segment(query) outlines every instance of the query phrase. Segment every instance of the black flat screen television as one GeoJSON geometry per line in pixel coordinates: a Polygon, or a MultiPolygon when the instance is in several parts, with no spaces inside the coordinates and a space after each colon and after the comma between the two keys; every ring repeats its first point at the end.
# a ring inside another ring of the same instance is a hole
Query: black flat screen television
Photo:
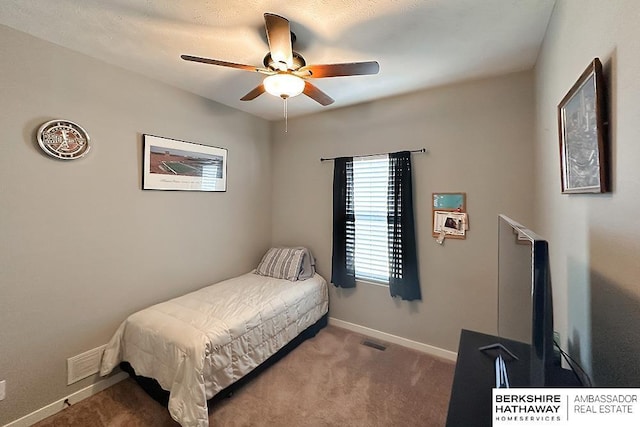
{"type": "Polygon", "coordinates": [[[529,372],[531,387],[541,387],[548,384],[550,368],[554,362],[552,289],[550,276],[548,242],[524,226],[504,215],[499,215],[498,224],[498,332],[499,336],[531,345],[529,372]]]}

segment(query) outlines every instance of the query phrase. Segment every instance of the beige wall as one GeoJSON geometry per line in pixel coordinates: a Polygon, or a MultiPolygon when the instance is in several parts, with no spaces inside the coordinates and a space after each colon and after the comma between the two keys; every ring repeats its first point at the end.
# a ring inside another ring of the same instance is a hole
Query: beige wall
{"type": "Polygon", "coordinates": [[[600,1],[596,0],[558,0],[535,71],[537,105],[535,160],[535,194],[536,220],[541,233],[549,239],[555,303],[555,323],[564,343],[592,374],[599,386],[640,386],[640,217],[640,86],[640,2],[633,0],[600,1]],[[594,57],[599,57],[603,64],[609,93],[611,136],[611,159],[613,192],[605,195],[560,195],[560,176],[556,106],[594,57]]]}
{"type": "Polygon", "coordinates": [[[505,213],[525,223],[531,219],[533,119],[534,108],[532,73],[526,72],[481,81],[466,83],[327,112],[289,121],[287,134],[280,124],[272,129],[273,157],[273,239],[276,244],[307,244],[316,256],[320,273],[329,279],[331,270],[332,194],[333,162],[319,162],[320,157],[329,157],[428,148],[429,154],[413,154],[415,204],[421,284],[423,301],[410,303],[392,300],[386,287],[359,283],[355,290],[330,289],[330,315],[334,318],[456,352],[461,327],[495,333],[496,317],[497,213],[505,213]],[[468,239],[461,241],[448,240],[440,247],[431,236],[431,192],[466,192],[470,224],[468,239]]]}
{"type": "Polygon", "coordinates": [[[252,269],[270,242],[271,211],[269,126],[267,122],[0,26],[0,139],[1,143],[0,169],[0,379],[7,380],[7,398],[0,402],[0,425],[32,412],[95,381],[94,377],[66,387],[66,358],[106,343],[120,323],[131,311],[252,269]],[[222,193],[141,191],[142,133],[147,133],[228,148],[228,192],[222,193]],[[64,118],[79,122],[92,136],[93,148],[88,157],[75,161],[59,161],[42,154],[34,139],[38,125],[53,118],[64,118]]]}

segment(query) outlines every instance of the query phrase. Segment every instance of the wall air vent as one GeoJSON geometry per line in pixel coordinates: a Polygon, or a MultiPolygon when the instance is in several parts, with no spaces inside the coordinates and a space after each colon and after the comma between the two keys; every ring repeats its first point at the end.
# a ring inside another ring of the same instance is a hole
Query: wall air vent
{"type": "Polygon", "coordinates": [[[99,372],[102,356],[105,349],[106,345],[101,346],[83,353],[67,359],[68,385],[72,384],[80,380],[99,372]]]}

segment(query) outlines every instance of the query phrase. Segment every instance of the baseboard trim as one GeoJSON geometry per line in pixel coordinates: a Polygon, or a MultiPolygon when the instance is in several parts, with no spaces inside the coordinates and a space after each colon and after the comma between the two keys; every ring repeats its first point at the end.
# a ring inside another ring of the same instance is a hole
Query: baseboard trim
{"type": "Polygon", "coordinates": [[[120,372],[97,382],[33,412],[7,424],[2,427],[28,427],[38,422],[63,410],[66,406],[65,401],[68,400],[72,406],[80,401],[100,392],[113,385],[129,377],[128,373],[120,372]]]}
{"type": "Polygon", "coordinates": [[[457,353],[437,347],[415,341],[373,329],[345,321],[330,317],[329,320],[329,324],[371,337],[412,349],[438,357],[453,361],[456,361],[457,357],[457,353]]]}

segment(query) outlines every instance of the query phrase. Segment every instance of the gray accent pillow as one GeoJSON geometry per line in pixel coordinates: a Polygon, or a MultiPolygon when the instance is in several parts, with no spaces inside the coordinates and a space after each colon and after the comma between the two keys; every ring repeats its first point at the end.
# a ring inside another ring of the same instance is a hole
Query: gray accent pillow
{"type": "Polygon", "coordinates": [[[304,256],[304,250],[300,248],[271,248],[266,252],[256,270],[256,274],[293,281],[298,280],[304,256]]]}

